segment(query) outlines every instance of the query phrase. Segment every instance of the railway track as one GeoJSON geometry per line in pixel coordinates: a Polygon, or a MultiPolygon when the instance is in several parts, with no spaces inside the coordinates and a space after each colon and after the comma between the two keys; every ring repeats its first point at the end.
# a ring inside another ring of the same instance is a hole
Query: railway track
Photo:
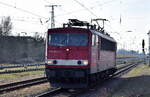
{"type": "Polygon", "coordinates": [[[35,96],[33,97],[53,97],[54,96],[59,97],[63,96],[64,97],[76,97],[81,93],[83,93],[87,91],[89,89],[82,89],[70,90],[59,88],[53,88],[55,89],[50,89],[50,90],[42,93],[35,96]]]}
{"type": "MultiPolygon", "coordinates": [[[[57,89],[54,89],[47,91],[35,96],[36,97],[51,97],[59,95],[57,96],[60,97],[58,96],[63,95],[63,97],[76,97],[82,93],[87,92],[88,92],[89,89],[81,89],[75,90],[70,92],[70,91],[59,88],[55,88],[57,89]]],[[[125,73],[126,73],[133,68],[142,63],[143,62],[135,62],[137,63],[126,65],[128,66],[124,66],[117,69],[119,70],[114,74],[110,76],[107,80],[109,80],[115,77],[123,75],[125,73]]]]}
{"type": "MultiPolygon", "coordinates": [[[[17,73],[25,72],[36,71],[44,71],[44,68],[39,68],[39,66],[44,66],[44,64],[12,64],[10,65],[0,65],[0,70],[4,70],[2,71],[0,71],[0,74],[4,74],[17,73]],[[24,69],[17,69],[21,67],[24,67],[24,69]],[[36,68],[29,68],[31,67],[35,66],[34,67],[36,68]],[[15,68],[13,69],[11,71],[11,68],[15,68]],[[15,69],[16,67],[16,71],[15,69]],[[29,69],[26,69],[27,68],[29,69]]],[[[116,62],[117,65],[121,64],[125,64],[131,62],[132,64],[132,61],[137,60],[138,60],[140,59],[135,57],[133,58],[117,58],[117,64],[116,62]]]]}
{"type": "Polygon", "coordinates": [[[35,85],[47,82],[47,81],[46,77],[40,77],[42,78],[38,78],[24,81],[12,83],[1,85],[0,86],[0,93],[4,93],[10,91],[19,89],[34,85],[35,85]]]}
{"type": "Polygon", "coordinates": [[[120,75],[121,75],[127,72],[138,65],[144,62],[142,61],[140,62],[138,62],[124,66],[118,68],[118,71],[114,74],[111,76],[114,77],[120,75]]]}
{"type": "MultiPolygon", "coordinates": [[[[46,77],[41,77],[43,78],[40,78],[29,80],[18,82],[7,84],[4,85],[0,85],[0,93],[10,92],[8,91],[10,91],[19,89],[27,87],[32,85],[36,85],[47,82],[47,81],[46,77]]],[[[69,95],[71,95],[66,97],[74,97],[76,95],[82,93],[80,92],[84,93],[83,92],[88,90],[81,90],[83,89],[79,90],[75,90],[71,92],[69,91],[63,90],[65,89],[57,88],[51,88],[50,90],[45,92],[35,96],[38,97],[49,97],[51,95],[59,94],[64,92],[69,95]]],[[[140,63],[136,63],[134,64],[130,64],[123,66],[122,66],[118,68],[118,72],[117,72],[113,75],[111,76],[113,77],[121,74],[128,71],[139,64],[140,63]]]]}

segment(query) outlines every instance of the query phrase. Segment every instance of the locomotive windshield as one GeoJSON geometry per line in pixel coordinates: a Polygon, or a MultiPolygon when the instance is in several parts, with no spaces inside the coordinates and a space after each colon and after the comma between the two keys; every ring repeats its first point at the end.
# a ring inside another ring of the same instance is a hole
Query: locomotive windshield
{"type": "Polygon", "coordinates": [[[87,33],[53,33],[49,34],[49,45],[56,46],[87,46],[88,42],[88,37],[87,33]]]}

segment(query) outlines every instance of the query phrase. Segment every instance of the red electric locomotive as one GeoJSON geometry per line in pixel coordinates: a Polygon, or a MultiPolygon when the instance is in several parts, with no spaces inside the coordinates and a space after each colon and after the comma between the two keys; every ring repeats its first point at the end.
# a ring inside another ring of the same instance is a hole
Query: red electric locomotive
{"type": "Polygon", "coordinates": [[[47,35],[46,57],[46,61],[45,66],[46,64],[46,69],[45,69],[47,77],[51,85],[51,86],[55,87],[70,88],[85,88],[89,86],[92,82],[96,81],[112,74],[116,71],[116,41],[111,37],[107,34],[106,34],[102,28],[100,29],[96,29],[96,25],[90,25],[89,23],[81,21],[75,19],[71,19],[70,18],[69,23],[65,24],[63,28],[59,28],[49,29],[47,35]],[[84,29],[83,26],[87,26],[84,29]]]}

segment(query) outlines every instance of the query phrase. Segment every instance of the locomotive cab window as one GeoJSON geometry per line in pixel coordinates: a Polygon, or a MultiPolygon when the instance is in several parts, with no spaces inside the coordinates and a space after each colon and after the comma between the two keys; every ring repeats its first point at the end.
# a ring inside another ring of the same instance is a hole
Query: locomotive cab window
{"type": "Polygon", "coordinates": [[[49,39],[48,44],[52,46],[87,46],[88,44],[88,37],[87,33],[52,33],[50,34],[49,35],[49,39]]]}
{"type": "Polygon", "coordinates": [[[115,51],[116,49],[116,43],[106,39],[102,38],[101,39],[101,50],[111,51],[115,51]]]}

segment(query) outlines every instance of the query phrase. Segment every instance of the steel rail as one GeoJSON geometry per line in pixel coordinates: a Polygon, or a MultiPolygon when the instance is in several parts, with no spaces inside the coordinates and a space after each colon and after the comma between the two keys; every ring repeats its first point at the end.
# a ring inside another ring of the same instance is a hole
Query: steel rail
{"type": "MultiPolygon", "coordinates": [[[[108,78],[103,81],[102,83],[106,81],[106,80],[110,80],[119,75],[126,73],[133,68],[142,63],[143,62],[137,62],[135,63],[131,65],[131,64],[126,66],[125,65],[123,69],[123,67],[117,70],[119,71],[117,72],[108,78]]],[[[89,91],[89,89],[82,89],[84,90],[80,90],[75,93],[70,94],[72,95],[66,96],[69,97],[75,97],[79,96],[79,95],[89,91]]],[[[44,96],[43,95],[43,97],[44,97],[44,96]]],[[[48,96],[47,95],[47,97],[48,97],[48,96]]]]}
{"type": "Polygon", "coordinates": [[[41,66],[46,64],[15,64],[3,65],[0,64],[0,69],[11,68],[16,68],[28,66],[41,66]]]}
{"type": "Polygon", "coordinates": [[[53,95],[57,94],[62,92],[64,90],[61,88],[50,88],[50,90],[48,91],[46,91],[42,93],[35,96],[33,97],[50,97],[53,95]],[[50,95],[51,95],[51,96],[50,96],[50,95]]]}
{"type": "Polygon", "coordinates": [[[35,68],[31,69],[27,69],[17,70],[9,70],[2,72],[0,72],[0,74],[10,74],[11,72],[11,74],[14,73],[29,72],[32,71],[44,71],[46,69],[44,68],[35,68]]]}
{"type": "Polygon", "coordinates": [[[121,67],[119,68],[117,72],[112,75],[112,77],[114,77],[122,73],[125,73],[131,69],[144,62],[142,61],[140,62],[136,62],[136,63],[125,66],[123,67],[125,68],[121,67]]]}
{"type": "Polygon", "coordinates": [[[19,89],[34,85],[35,85],[48,82],[47,78],[46,77],[43,77],[39,78],[28,80],[18,82],[12,83],[1,85],[0,86],[0,93],[2,93],[10,91],[19,89]]]}
{"type": "MultiPolygon", "coordinates": [[[[0,69],[11,68],[16,68],[28,66],[37,66],[46,65],[43,63],[38,63],[40,64],[36,63],[34,64],[10,64],[6,65],[0,64],[0,69]]],[[[120,57],[122,58],[116,58],[116,61],[119,61],[118,64],[119,62],[124,63],[122,61],[130,59],[137,59],[139,57],[122,57],[124,58],[120,57]]],[[[141,58],[140,57],[140,59],[141,59],[141,58]]]]}
{"type": "MultiPolygon", "coordinates": [[[[143,62],[135,62],[137,63],[126,65],[128,66],[123,66],[120,68],[118,68],[118,72],[117,72],[108,78],[107,80],[112,78],[123,73],[128,71],[135,67],[139,64],[143,62]]],[[[51,96],[59,94],[63,92],[64,92],[64,90],[60,88],[56,89],[55,91],[55,89],[51,91],[50,89],[50,91],[46,91],[46,92],[39,94],[41,95],[37,95],[34,97],[53,97],[51,96]]],[[[67,92],[71,94],[66,96],[68,97],[76,97],[80,94],[86,92],[84,91],[88,91],[88,89],[80,89],[76,91],[71,93],[72,92],[67,92]]]]}

